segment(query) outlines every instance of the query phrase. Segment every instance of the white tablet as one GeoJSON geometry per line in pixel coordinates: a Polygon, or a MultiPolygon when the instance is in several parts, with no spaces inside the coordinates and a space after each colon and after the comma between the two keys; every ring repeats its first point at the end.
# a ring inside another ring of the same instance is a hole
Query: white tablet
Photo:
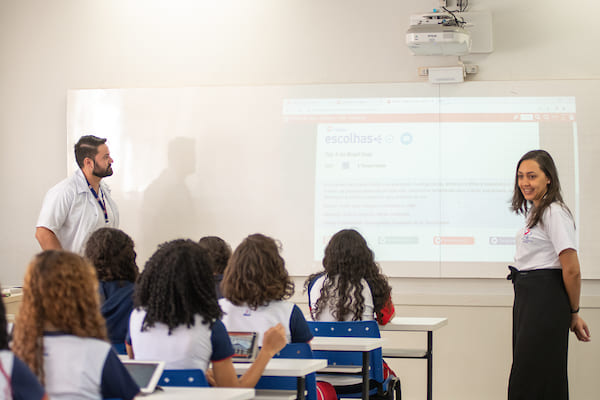
{"type": "Polygon", "coordinates": [[[258,352],[258,341],[256,332],[228,332],[234,351],[233,362],[253,362],[255,359],[258,352]]]}
{"type": "Polygon", "coordinates": [[[150,394],[154,391],[159,380],[162,375],[164,368],[164,361],[150,361],[126,360],[122,362],[133,379],[140,388],[140,392],[143,394],[150,394]]]}

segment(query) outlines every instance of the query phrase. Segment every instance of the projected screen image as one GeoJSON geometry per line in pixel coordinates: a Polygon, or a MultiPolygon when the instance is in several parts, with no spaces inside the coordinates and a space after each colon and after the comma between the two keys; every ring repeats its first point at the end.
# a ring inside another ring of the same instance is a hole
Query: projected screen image
{"type": "MultiPolygon", "coordinates": [[[[234,248],[248,235],[259,232],[279,240],[289,274],[303,277],[322,268],[321,261],[329,238],[340,229],[355,228],[364,235],[386,275],[394,277],[504,277],[514,255],[514,236],[525,220],[509,210],[517,161],[527,151],[538,148],[548,149],[558,164],[564,197],[579,224],[579,151],[580,97],[568,94],[569,84],[549,82],[511,84],[470,82],[441,90],[425,84],[210,87],[165,89],[70,90],[68,101],[68,155],[81,134],[92,134],[107,138],[115,174],[105,179],[119,208],[121,227],[135,240],[140,268],[162,242],[181,237],[195,240],[208,235],[220,236],[234,248]]],[[[67,163],[70,173],[77,168],[71,157],[67,163]]]]}
{"type": "Polygon", "coordinates": [[[320,261],[329,238],[338,230],[349,227],[355,228],[365,236],[379,261],[506,262],[514,255],[515,233],[524,219],[510,211],[509,206],[513,191],[515,166],[520,157],[529,150],[540,148],[540,142],[552,140],[553,130],[544,131],[544,122],[564,123],[561,133],[572,149],[575,139],[575,98],[485,98],[429,98],[287,99],[284,104],[284,115],[288,124],[305,124],[305,134],[315,136],[314,258],[320,261]]]}

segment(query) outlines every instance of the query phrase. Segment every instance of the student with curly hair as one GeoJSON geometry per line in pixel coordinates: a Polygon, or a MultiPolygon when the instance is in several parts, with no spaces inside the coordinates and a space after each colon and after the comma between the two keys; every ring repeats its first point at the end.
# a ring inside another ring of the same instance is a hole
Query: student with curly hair
{"type": "Polygon", "coordinates": [[[269,326],[279,323],[285,326],[288,343],[309,342],[313,336],[300,309],[294,303],[287,301],[294,293],[294,286],[285,267],[285,263],[279,252],[279,247],[275,240],[262,234],[253,234],[244,239],[234,252],[226,268],[222,284],[222,290],[225,298],[219,301],[224,313],[222,320],[229,331],[253,331],[258,333],[259,346],[262,342],[262,335],[269,326]]]}
{"type": "Polygon", "coordinates": [[[218,299],[223,298],[220,288],[220,284],[223,278],[223,274],[232,253],[232,250],[229,244],[222,239],[216,236],[206,236],[199,239],[199,244],[207,249],[213,261],[215,285],[218,299]]]}
{"type": "Polygon", "coordinates": [[[36,376],[31,371],[26,364],[12,353],[9,348],[9,337],[4,302],[0,300],[0,374],[0,398],[5,399],[26,400],[47,400],[48,397],[36,376]]]}
{"type": "Polygon", "coordinates": [[[345,229],[336,233],[330,240],[325,250],[325,255],[323,261],[324,271],[309,276],[305,283],[305,288],[308,292],[310,312],[313,320],[336,321],[376,320],[381,325],[387,324],[395,312],[391,297],[391,288],[374,259],[374,255],[361,234],[354,229],[345,229]]]}
{"type": "Polygon", "coordinates": [[[47,250],[37,255],[30,264],[26,272],[23,289],[23,301],[15,323],[13,349],[16,355],[22,359],[38,377],[52,399],[92,399],[111,398],[132,399],[139,393],[139,389],[107,341],[105,323],[100,311],[97,290],[97,280],[93,266],[79,255],[61,250],[47,250]]]}
{"type": "Polygon", "coordinates": [[[125,339],[128,329],[129,316],[133,308],[133,297],[134,284],[139,273],[136,263],[136,254],[134,250],[134,242],[125,232],[115,228],[101,228],[92,233],[87,242],[84,255],[91,261],[95,268],[99,282],[99,290],[101,305],[101,312],[106,321],[109,339],[113,345],[124,345],[125,339]]]}
{"type": "Polygon", "coordinates": [[[237,387],[254,387],[269,360],[285,345],[285,335],[283,326],[279,325],[271,328],[266,333],[262,348],[253,364],[244,375],[238,378],[233,367],[232,358],[234,351],[226,330],[220,319],[222,312],[219,306],[215,290],[212,261],[207,250],[194,241],[179,239],[161,245],[148,261],[136,287],[134,294],[134,308],[130,320],[130,331],[131,343],[128,349],[130,356],[140,360],[164,360],[166,369],[201,369],[206,372],[211,361],[213,374],[208,375],[209,381],[218,386],[237,387]]]}

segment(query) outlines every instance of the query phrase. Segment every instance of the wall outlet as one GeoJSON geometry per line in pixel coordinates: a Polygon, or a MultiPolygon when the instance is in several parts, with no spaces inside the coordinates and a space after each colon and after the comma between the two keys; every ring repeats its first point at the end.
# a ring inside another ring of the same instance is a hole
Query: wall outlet
{"type": "Polygon", "coordinates": [[[418,76],[425,77],[427,77],[429,72],[429,67],[418,67],[417,72],[418,72],[418,76]]]}

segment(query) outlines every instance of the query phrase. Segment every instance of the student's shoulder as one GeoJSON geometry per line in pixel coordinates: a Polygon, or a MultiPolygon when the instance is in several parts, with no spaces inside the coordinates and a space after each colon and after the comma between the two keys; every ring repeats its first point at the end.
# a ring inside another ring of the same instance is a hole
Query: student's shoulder
{"type": "Polygon", "coordinates": [[[50,335],[46,334],[43,339],[52,345],[55,350],[62,347],[73,349],[78,349],[78,351],[84,351],[90,354],[106,354],[111,349],[111,345],[107,342],[101,339],[90,337],[83,337],[67,334],[62,334],[50,335]]]}
{"type": "Polygon", "coordinates": [[[556,201],[549,205],[542,215],[542,225],[546,226],[556,224],[566,224],[564,223],[572,224],[574,223],[573,216],[567,206],[563,203],[556,201]]]}
{"type": "Polygon", "coordinates": [[[47,192],[46,198],[73,197],[79,193],[87,191],[87,185],[83,177],[76,175],[78,174],[74,174],[66,178],[53,185],[47,192]]]}
{"type": "Polygon", "coordinates": [[[314,287],[317,282],[325,280],[327,276],[325,270],[321,272],[314,275],[309,278],[310,279],[307,286],[307,290],[309,291],[314,287]]]}
{"type": "Polygon", "coordinates": [[[17,400],[22,399],[46,399],[47,397],[44,389],[37,378],[25,363],[15,356],[13,360],[13,364],[11,374],[11,382],[13,393],[13,399],[17,400]]]}

